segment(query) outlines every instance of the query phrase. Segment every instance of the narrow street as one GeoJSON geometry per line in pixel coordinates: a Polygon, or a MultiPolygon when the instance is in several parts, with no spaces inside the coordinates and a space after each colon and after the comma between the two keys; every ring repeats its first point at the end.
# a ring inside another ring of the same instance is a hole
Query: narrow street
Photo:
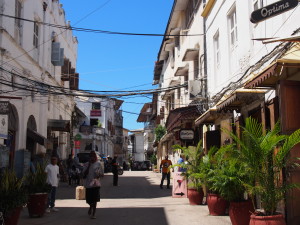
{"type": "Polygon", "coordinates": [[[150,171],[125,171],[123,175],[119,177],[119,187],[112,187],[112,175],[107,173],[102,180],[101,201],[98,205],[96,214],[97,219],[90,219],[87,214],[88,206],[84,200],[75,200],[75,186],[70,187],[65,183],[61,183],[57,195],[56,206],[59,210],[59,212],[46,213],[42,218],[29,218],[27,208],[24,208],[20,216],[19,225],[41,225],[46,224],[69,225],[101,224],[110,225],[151,225],[155,224],[160,225],[181,225],[185,224],[192,225],[227,225],[231,224],[228,216],[209,216],[207,205],[195,206],[190,206],[187,198],[172,198],[171,193],[171,189],[160,189],[159,185],[161,174],[150,171]]]}

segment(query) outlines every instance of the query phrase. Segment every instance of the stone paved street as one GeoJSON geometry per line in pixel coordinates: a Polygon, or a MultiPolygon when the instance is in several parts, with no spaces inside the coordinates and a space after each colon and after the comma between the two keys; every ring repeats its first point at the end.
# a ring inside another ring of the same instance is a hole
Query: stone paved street
{"type": "Polygon", "coordinates": [[[150,171],[125,171],[123,175],[119,177],[119,187],[112,187],[112,174],[106,174],[102,180],[101,197],[101,201],[98,205],[96,214],[97,218],[93,220],[87,216],[88,206],[84,200],[75,200],[75,186],[71,187],[65,183],[61,183],[57,195],[56,207],[61,211],[47,214],[40,218],[29,218],[27,208],[24,208],[20,218],[19,225],[42,225],[46,224],[69,225],[101,224],[110,225],[151,225],[155,224],[160,225],[227,225],[231,224],[230,220],[228,216],[221,216],[217,217],[208,215],[208,209],[206,205],[196,206],[190,206],[187,198],[171,198],[171,189],[160,189],[159,185],[161,174],[150,171]]]}

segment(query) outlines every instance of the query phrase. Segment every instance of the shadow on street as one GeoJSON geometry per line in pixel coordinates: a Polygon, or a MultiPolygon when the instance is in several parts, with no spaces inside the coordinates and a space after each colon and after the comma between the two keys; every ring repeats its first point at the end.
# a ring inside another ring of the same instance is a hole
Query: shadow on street
{"type": "MultiPolygon", "coordinates": [[[[107,173],[104,178],[101,179],[102,184],[101,191],[101,199],[107,199],[130,198],[155,198],[172,196],[171,189],[160,189],[158,184],[153,184],[147,177],[139,176],[133,177],[123,176],[119,176],[119,186],[116,187],[112,185],[113,176],[107,173]]],[[[66,183],[61,183],[57,190],[57,195],[56,199],[62,199],[60,200],[71,199],[75,199],[76,186],[70,186],[66,183]]]]}
{"type": "Polygon", "coordinates": [[[27,213],[23,213],[21,220],[18,225],[24,225],[28,224],[35,225],[58,224],[69,225],[79,224],[78,221],[81,221],[82,224],[101,224],[122,225],[126,224],[135,225],[148,225],[152,225],[155,220],[158,225],[168,225],[167,219],[163,208],[102,208],[98,208],[96,213],[97,219],[92,220],[88,217],[87,212],[88,208],[65,208],[61,207],[63,208],[59,208],[61,212],[55,213],[45,214],[44,217],[38,218],[30,218],[27,213]]]}

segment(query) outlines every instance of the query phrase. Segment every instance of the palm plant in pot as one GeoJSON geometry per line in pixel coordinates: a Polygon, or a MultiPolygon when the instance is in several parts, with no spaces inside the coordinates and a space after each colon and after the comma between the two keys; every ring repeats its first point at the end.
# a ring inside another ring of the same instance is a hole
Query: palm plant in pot
{"type": "Polygon", "coordinates": [[[210,171],[209,176],[209,180],[211,184],[210,189],[218,193],[224,199],[230,203],[229,210],[229,214],[231,221],[233,225],[249,225],[250,218],[251,212],[254,212],[254,208],[251,201],[245,199],[246,185],[251,182],[249,177],[245,169],[244,164],[240,161],[239,156],[239,150],[236,149],[235,145],[231,144],[221,147],[215,155],[215,164],[214,168],[210,171]]]}
{"type": "Polygon", "coordinates": [[[273,130],[263,133],[262,124],[259,123],[254,119],[250,117],[245,120],[245,125],[242,129],[242,135],[239,137],[231,133],[231,136],[240,148],[240,155],[239,159],[245,164],[246,171],[250,177],[251,180],[256,181],[246,186],[247,192],[252,196],[256,195],[260,196],[263,212],[258,212],[252,215],[251,216],[250,225],[256,224],[265,224],[267,220],[270,224],[280,225],[285,224],[284,216],[276,212],[279,201],[283,201],[289,189],[297,187],[297,184],[288,184],[282,180],[282,170],[288,166],[298,166],[293,160],[289,159],[289,152],[294,146],[300,142],[300,129],[289,135],[280,135],[280,124],[278,121],[273,130]],[[270,223],[273,220],[277,222],[270,223]]]}
{"type": "Polygon", "coordinates": [[[3,172],[0,176],[0,213],[1,211],[4,218],[4,224],[9,225],[17,225],[21,210],[23,207],[27,202],[28,195],[25,188],[23,184],[23,178],[17,178],[17,177],[14,171],[12,171],[7,168],[3,172]]]}
{"type": "Polygon", "coordinates": [[[210,215],[218,216],[219,215],[224,215],[227,207],[227,201],[223,198],[220,195],[217,189],[213,187],[214,182],[212,178],[214,176],[215,172],[214,173],[217,164],[216,157],[216,153],[219,149],[217,147],[213,147],[209,150],[207,155],[203,156],[201,164],[199,166],[199,176],[207,190],[206,199],[210,215]]]}
{"type": "Polygon", "coordinates": [[[199,174],[199,166],[202,160],[203,159],[201,159],[204,153],[204,150],[202,146],[202,141],[199,141],[196,147],[194,146],[183,147],[179,145],[174,145],[172,146],[173,150],[177,150],[180,149],[185,159],[185,163],[180,164],[176,164],[173,166],[179,166],[183,168],[184,168],[184,172],[182,172],[182,174],[186,179],[188,183],[188,195],[189,201],[191,205],[198,205],[202,204],[204,193],[203,195],[202,183],[199,174]]]}
{"type": "Polygon", "coordinates": [[[29,194],[29,197],[27,205],[30,218],[31,217],[36,217],[36,216],[40,217],[44,215],[46,207],[48,194],[51,189],[51,184],[50,186],[47,182],[47,175],[45,172],[45,165],[43,164],[37,164],[36,171],[29,174],[26,178],[26,183],[29,194]]]}

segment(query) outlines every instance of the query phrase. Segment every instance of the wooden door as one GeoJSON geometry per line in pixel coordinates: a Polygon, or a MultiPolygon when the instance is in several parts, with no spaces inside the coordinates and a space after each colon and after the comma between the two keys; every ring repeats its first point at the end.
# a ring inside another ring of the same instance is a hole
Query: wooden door
{"type": "MultiPolygon", "coordinates": [[[[282,131],[282,133],[286,134],[290,134],[296,130],[300,128],[300,82],[290,81],[281,81],[280,86],[280,116],[282,131]]],[[[300,189],[293,189],[289,194],[286,199],[286,210],[287,224],[292,225],[300,225],[300,189]]],[[[300,183],[300,168],[288,168],[286,172],[286,178],[287,182],[292,183],[300,183]]],[[[300,145],[296,145],[292,150],[290,154],[290,158],[300,157],[300,145]]]]}

